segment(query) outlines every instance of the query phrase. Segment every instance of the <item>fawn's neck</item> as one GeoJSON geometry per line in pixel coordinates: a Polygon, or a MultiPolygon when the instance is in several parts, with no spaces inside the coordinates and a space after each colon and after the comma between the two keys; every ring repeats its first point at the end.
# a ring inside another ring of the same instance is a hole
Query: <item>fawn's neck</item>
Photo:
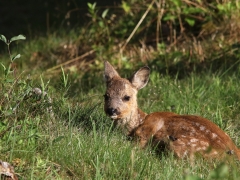
{"type": "Polygon", "coordinates": [[[128,132],[127,133],[129,134],[136,128],[141,124],[143,123],[145,118],[147,115],[146,113],[141,110],[142,109],[137,108],[135,112],[132,112],[131,116],[129,117],[128,118],[127,128],[128,132]]]}

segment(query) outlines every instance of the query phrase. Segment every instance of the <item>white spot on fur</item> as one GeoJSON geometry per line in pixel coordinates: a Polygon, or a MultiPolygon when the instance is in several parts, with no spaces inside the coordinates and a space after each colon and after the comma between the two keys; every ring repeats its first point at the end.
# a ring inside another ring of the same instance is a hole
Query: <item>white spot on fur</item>
{"type": "Polygon", "coordinates": [[[196,151],[200,151],[204,149],[202,147],[198,147],[197,146],[196,151]]]}
{"type": "Polygon", "coordinates": [[[219,153],[216,151],[212,151],[212,155],[217,155],[219,153]]]}
{"type": "Polygon", "coordinates": [[[196,144],[191,144],[192,147],[196,147],[198,145],[196,144]]]}
{"type": "Polygon", "coordinates": [[[198,142],[198,139],[193,138],[189,140],[191,141],[189,142],[198,142]]]}
{"type": "Polygon", "coordinates": [[[210,132],[210,130],[208,129],[206,129],[206,134],[209,134],[210,132]]]}
{"type": "Polygon", "coordinates": [[[192,147],[196,147],[198,145],[195,143],[189,142],[186,144],[192,147]]]}
{"type": "Polygon", "coordinates": [[[213,133],[212,134],[212,139],[216,139],[217,138],[217,134],[213,133]]]}
{"type": "Polygon", "coordinates": [[[200,130],[203,131],[207,128],[204,126],[200,126],[200,130]]]}
{"type": "Polygon", "coordinates": [[[198,126],[201,125],[199,123],[195,123],[197,127],[198,126]]]}
{"type": "Polygon", "coordinates": [[[203,146],[209,146],[209,143],[204,141],[200,141],[200,144],[203,146]]]}

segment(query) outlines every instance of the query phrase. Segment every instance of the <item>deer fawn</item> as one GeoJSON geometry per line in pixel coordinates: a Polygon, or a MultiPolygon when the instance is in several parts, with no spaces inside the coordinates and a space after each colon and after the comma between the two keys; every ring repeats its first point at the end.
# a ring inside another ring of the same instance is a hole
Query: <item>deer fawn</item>
{"type": "Polygon", "coordinates": [[[137,99],[137,91],[147,85],[149,79],[150,69],[146,66],[141,68],[136,72],[133,75],[130,79],[121,78],[117,72],[110,63],[106,61],[104,72],[106,83],[105,103],[104,106],[105,113],[113,120],[116,125],[127,131],[127,135],[137,138],[141,147],[145,147],[151,139],[152,145],[158,145],[159,149],[164,148],[173,152],[176,156],[181,158],[187,156],[191,156],[196,154],[200,154],[205,157],[215,158],[233,154],[240,160],[240,151],[236,146],[228,135],[215,124],[209,120],[198,116],[190,115],[180,115],[170,112],[156,112],[148,115],[138,108],[137,99]]]}

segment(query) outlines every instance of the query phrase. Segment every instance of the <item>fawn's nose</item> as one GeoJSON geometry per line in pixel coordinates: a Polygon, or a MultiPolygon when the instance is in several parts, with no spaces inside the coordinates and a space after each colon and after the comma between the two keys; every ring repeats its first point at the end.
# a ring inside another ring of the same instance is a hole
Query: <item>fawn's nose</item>
{"type": "Polygon", "coordinates": [[[113,115],[117,115],[118,114],[118,110],[114,108],[108,108],[107,110],[107,114],[111,116],[113,115]]]}

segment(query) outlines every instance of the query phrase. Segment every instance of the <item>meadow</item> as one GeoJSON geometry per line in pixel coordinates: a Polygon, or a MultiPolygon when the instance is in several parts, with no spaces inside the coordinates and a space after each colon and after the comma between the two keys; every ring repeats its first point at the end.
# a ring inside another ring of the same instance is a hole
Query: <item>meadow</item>
{"type": "Polygon", "coordinates": [[[170,153],[157,154],[153,148],[140,149],[137,144],[131,141],[118,129],[113,127],[111,119],[105,115],[103,108],[105,88],[105,83],[103,77],[103,65],[105,60],[110,61],[123,77],[127,77],[144,65],[148,65],[151,70],[150,80],[147,86],[139,91],[138,98],[139,107],[147,113],[158,111],[170,111],[182,114],[190,114],[199,115],[209,119],[218,125],[232,138],[236,145],[240,148],[240,48],[239,2],[229,1],[218,4],[218,16],[213,15],[207,11],[213,7],[200,4],[182,3],[176,0],[170,2],[167,7],[172,10],[164,13],[158,10],[164,6],[158,1],[140,1],[134,6],[142,8],[129,10],[132,5],[130,1],[122,2],[121,6],[122,10],[121,16],[110,9],[98,9],[96,4],[88,4],[88,9],[91,19],[90,23],[83,27],[76,28],[72,30],[56,30],[48,34],[29,38],[21,35],[14,38],[11,43],[0,36],[4,47],[0,55],[1,62],[0,75],[1,90],[0,95],[0,160],[11,163],[19,179],[131,179],[150,179],[219,180],[223,179],[236,180],[240,177],[240,163],[233,158],[209,160],[198,157],[194,160],[188,159],[178,159],[170,153]],[[161,26],[154,21],[154,29],[150,28],[149,22],[155,16],[163,21],[161,26]],[[171,33],[164,36],[159,31],[164,25],[168,25],[171,33]],[[196,16],[208,19],[208,25],[203,21],[199,30],[196,16]],[[156,35],[153,42],[147,43],[151,33],[156,35]],[[172,13],[178,4],[181,9],[178,14],[172,13]],[[218,31],[208,32],[207,25],[218,31]],[[137,26],[139,19],[143,19],[141,26],[137,26]],[[216,19],[221,19],[221,23],[216,23],[216,19]],[[127,25],[125,18],[130,18],[127,25]],[[113,23],[115,16],[118,21],[113,23]],[[175,30],[182,33],[174,34],[175,30]]]}

